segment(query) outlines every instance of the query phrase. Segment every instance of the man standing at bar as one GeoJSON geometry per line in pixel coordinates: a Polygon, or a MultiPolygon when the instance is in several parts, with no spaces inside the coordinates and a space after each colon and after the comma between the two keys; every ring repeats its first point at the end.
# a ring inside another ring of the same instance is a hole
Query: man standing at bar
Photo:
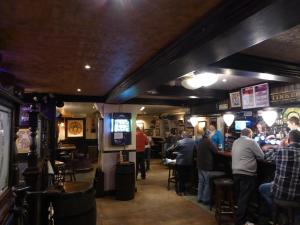
{"type": "Polygon", "coordinates": [[[264,159],[264,153],[256,142],[252,137],[253,133],[251,129],[246,128],[241,131],[241,137],[234,141],[232,148],[232,168],[234,181],[234,185],[237,191],[237,202],[238,208],[236,212],[236,225],[252,224],[247,221],[247,212],[250,198],[252,194],[256,187],[257,165],[257,159],[264,159]]]}
{"type": "Polygon", "coordinates": [[[139,170],[141,173],[141,178],[144,179],[146,178],[145,165],[145,145],[149,144],[148,143],[148,140],[146,135],[143,133],[139,127],[137,127],[136,130],[136,179],[138,176],[139,170]]]}
{"type": "Polygon", "coordinates": [[[288,126],[291,130],[296,130],[300,131],[300,123],[299,118],[292,116],[294,117],[289,118],[287,122],[288,126]]]}

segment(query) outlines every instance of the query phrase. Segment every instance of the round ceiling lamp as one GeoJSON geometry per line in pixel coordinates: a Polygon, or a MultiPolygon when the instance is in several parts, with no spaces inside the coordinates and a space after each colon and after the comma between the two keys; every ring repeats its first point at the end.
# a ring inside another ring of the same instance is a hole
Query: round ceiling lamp
{"type": "Polygon", "coordinates": [[[278,116],[278,113],[276,111],[272,110],[266,110],[268,111],[263,111],[262,113],[262,117],[266,124],[270,127],[274,124],[278,116]]]}
{"type": "Polygon", "coordinates": [[[234,114],[228,113],[229,114],[224,114],[223,117],[223,119],[226,125],[229,127],[231,126],[233,122],[235,117],[234,114]]]}
{"type": "Polygon", "coordinates": [[[195,71],[184,76],[185,77],[182,81],[181,83],[183,87],[187,88],[192,90],[197,89],[201,87],[206,87],[211,85],[217,82],[219,77],[219,74],[205,72],[197,74],[195,74],[195,71]]]}
{"type": "Polygon", "coordinates": [[[190,119],[190,123],[191,123],[193,127],[197,127],[196,126],[198,123],[198,118],[196,117],[191,117],[190,119]]]}

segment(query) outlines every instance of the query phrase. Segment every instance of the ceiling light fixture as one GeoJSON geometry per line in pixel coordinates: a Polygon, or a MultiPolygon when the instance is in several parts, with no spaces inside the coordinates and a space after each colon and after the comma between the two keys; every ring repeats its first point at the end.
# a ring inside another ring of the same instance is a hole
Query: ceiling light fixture
{"type": "Polygon", "coordinates": [[[263,119],[270,128],[274,123],[276,120],[278,116],[278,113],[276,111],[272,110],[266,110],[268,111],[263,111],[262,113],[262,117],[263,119]]]}
{"type": "Polygon", "coordinates": [[[224,79],[221,81],[226,82],[227,82],[227,79],[224,79]]]}
{"type": "Polygon", "coordinates": [[[77,92],[81,92],[82,91],[79,87],[77,90],[77,92]]]}
{"type": "Polygon", "coordinates": [[[234,114],[230,113],[225,114],[223,115],[223,119],[226,125],[229,127],[231,126],[233,122],[235,117],[234,114]]]}
{"type": "Polygon", "coordinates": [[[87,64],[83,67],[87,70],[91,69],[91,66],[88,64],[87,64]]]}
{"type": "Polygon", "coordinates": [[[192,90],[197,89],[201,87],[206,87],[211,85],[217,82],[219,77],[219,74],[205,72],[197,74],[195,74],[195,71],[184,76],[185,77],[182,81],[181,83],[183,87],[187,88],[192,90]]]}
{"type": "Polygon", "coordinates": [[[189,98],[194,99],[198,98],[198,96],[189,96],[189,98]]]}
{"type": "Polygon", "coordinates": [[[198,123],[198,118],[196,117],[191,117],[190,120],[190,122],[194,128],[198,123]]]}
{"type": "Polygon", "coordinates": [[[140,111],[143,111],[145,108],[143,105],[140,109],[140,111]]]}

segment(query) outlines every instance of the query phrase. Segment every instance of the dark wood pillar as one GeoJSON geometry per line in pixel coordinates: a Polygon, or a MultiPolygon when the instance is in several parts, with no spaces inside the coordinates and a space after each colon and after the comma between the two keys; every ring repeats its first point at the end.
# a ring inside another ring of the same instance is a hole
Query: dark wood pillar
{"type": "Polygon", "coordinates": [[[26,185],[30,186],[31,187],[33,191],[38,190],[38,182],[40,173],[38,167],[37,163],[36,140],[38,121],[38,115],[39,111],[35,102],[32,106],[31,112],[29,114],[29,125],[31,133],[31,142],[30,151],[28,154],[28,166],[25,171],[24,174],[26,185]]]}

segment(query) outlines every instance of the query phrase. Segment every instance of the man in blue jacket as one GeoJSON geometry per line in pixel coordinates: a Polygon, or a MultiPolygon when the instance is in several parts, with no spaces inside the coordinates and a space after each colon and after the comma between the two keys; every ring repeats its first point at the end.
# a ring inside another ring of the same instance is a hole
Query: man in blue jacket
{"type": "Polygon", "coordinates": [[[193,163],[193,159],[195,148],[195,141],[191,138],[189,138],[186,132],[183,132],[182,135],[183,139],[177,142],[176,146],[175,146],[174,150],[176,153],[176,169],[178,173],[179,185],[178,195],[184,195],[186,191],[186,184],[191,174],[193,163]]]}

